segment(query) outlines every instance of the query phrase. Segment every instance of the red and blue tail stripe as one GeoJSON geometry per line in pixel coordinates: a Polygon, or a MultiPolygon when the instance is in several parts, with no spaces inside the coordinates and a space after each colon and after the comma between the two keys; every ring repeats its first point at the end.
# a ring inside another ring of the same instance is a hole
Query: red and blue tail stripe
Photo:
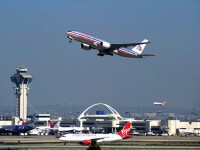
{"type": "Polygon", "coordinates": [[[122,53],[130,55],[137,56],[138,53],[135,52],[130,49],[124,48],[119,48],[118,51],[122,53]]]}

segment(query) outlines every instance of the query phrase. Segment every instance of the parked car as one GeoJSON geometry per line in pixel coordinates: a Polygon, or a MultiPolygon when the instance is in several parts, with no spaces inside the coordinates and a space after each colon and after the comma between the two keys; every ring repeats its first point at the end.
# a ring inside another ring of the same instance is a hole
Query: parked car
{"type": "Polygon", "coordinates": [[[170,136],[166,133],[162,133],[162,134],[159,135],[161,136],[170,136]]]}
{"type": "Polygon", "coordinates": [[[139,136],[140,134],[140,133],[136,131],[132,131],[130,134],[135,136],[139,136]]]}
{"type": "Polygon", "coordinates": [[[147,132],[147,136],[155,136],[155,133],[151,132],[147,132]]]}

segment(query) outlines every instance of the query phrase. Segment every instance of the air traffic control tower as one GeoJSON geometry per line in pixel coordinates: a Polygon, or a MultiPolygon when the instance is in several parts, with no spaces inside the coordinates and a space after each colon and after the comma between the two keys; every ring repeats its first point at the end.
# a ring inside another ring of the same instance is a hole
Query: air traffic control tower
{"type": "Polygon", "coordinates": [[[14,84],[15,83],[14,89],[15,89],[16,101],[16,116],[25,119],[27,119],[27,98],[29,91],[29,85],[28,85],[32,80],[32,76],[29,74],[27,74],[27,68],[21,67],[20,67],[16,69],[16,71],[17,73],[12,76],[11,75],[11,80],[14,84]]]}

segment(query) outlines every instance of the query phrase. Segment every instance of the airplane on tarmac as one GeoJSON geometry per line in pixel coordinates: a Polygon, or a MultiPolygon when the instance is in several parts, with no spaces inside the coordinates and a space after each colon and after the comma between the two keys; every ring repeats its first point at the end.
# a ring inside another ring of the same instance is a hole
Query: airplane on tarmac
{"type": "Polygon", "coordinates": [[[74,40],[80,42],[81,42],[81,48],[85,50],[89,50],[94,49],[99,50],[98,56],[102,56],[107,55],[113,56],[113,54],[116,54],[120,56],[134,58],[144,58],[148,56],[157,56],[154,54],[142,54],[143,51],[146,45],[146,44],[151,43],[146,39],[141,42],[137,43],[118,44],[112,44],[110,43],[95,37],[89,35],[81,32],[75,31],[67,31],[66,34],[70,40],[69,42],[73,42],[71,41],[74,40]],[[126,48],[131,46],[133,46],[133,48],[131,49],[126,48]]]}
{"type": "Polygon", "coordinates": [[[157,105],[163,106],[167,103],[165,102],[155,102],[152,104],[157,105]]]}
{"type": "Polygon", "coordinates": [[[57,125],[54,126],[53,122],[49,120],[48,122],[48,126],[38,126],[34,129],[44,129],[42,130],[46,129],[50,129],[55,127],[57,125]]]}
{"type": "Polygon", "coordinates": [[[82,127],[74,127],[76,126],[68,127],[61,127],[60,125],[60,121],[54,126],[53,130],[57,130],[59,132],[63,132],[61,133],[72,131],[81,131],[85,129],[82,127]]]}
{"type": "Polygon", "coordinates": [[[31,130],[29,132],[30,135],[38,135],[43,132],[52,130],[56,130],[58,125],[58,122],[55,126],[52,121],[49,120],[48,122],[48,126],[38,126],[31,130]]]}
{"type": "Polygon", "coordinates": [[[130,136],[130,134],[131,122],[127,122],[129,123],[126,123],[122,130],[117,134],[66,134],[60,137],[59,140],[66,142],[80,142],[86,145],[90,144],[92,142],[90,141],[103,142],[117,141],[127,138],[131,137],[130,136]]]}
{"type": "Polygon", "coordinates": [[[30,123],[26,124],[20,123],[20,125],[6,125],[1,127],[0,130],[0,134],[10,134],[8,133],[16,134],[25,133],[30,130],[34,129],[35,127],[34,122],[35,124],[35,114],[34,114],[31,119],[30,123]]]}

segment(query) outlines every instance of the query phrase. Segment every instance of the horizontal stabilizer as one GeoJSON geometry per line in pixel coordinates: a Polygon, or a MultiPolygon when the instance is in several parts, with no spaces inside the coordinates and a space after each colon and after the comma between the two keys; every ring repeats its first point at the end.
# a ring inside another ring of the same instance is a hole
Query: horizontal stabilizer
{"type": "Polygon", "coordinates": [[[111,46],[113,49],[117,49],[123,47],[127,47],[139,45],[151,43],[148,41],[146,42],[134,43],[120,44],[111,44],[111,46]]]}
{"type": "Polygon", "coordinates": [[[143,57],[152,56],[158,56],[155,54],[139,54],[136,56],[145,56],[143,57]]]}

